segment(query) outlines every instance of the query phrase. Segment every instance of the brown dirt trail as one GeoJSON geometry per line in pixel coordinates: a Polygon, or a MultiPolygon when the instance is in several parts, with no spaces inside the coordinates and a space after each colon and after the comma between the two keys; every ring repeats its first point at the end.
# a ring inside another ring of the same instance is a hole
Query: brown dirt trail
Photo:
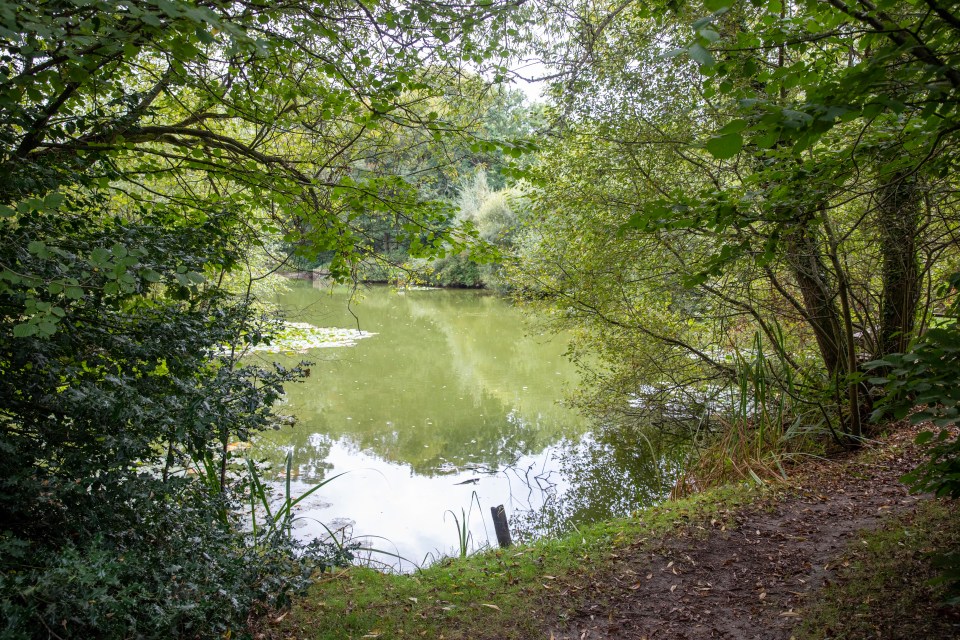
{"type": "MultiPolygon", "coordinates": [[[[809,595],[835,579],[837,569],[843,568],[843,552],[860,542],[858,532],[877,529],[891,516],[910,512],[922,498],[911,496],[898,479],[916,463],[909,449],[887,444],[879,455],[858,455],[839,462],[807,464],[783,496],[763,500],[728,516],[722,521],[691,525],[651,547],[647,541],[618,553],[611,567],[577,587],[580,604],[563,623],[550,626],[550,637],[559,640],[749,639],[788,640],[802,615],[802,608],[809,595]]],[[[912,434],[902,434],[899,439],[906,442],[912,434]]]]}

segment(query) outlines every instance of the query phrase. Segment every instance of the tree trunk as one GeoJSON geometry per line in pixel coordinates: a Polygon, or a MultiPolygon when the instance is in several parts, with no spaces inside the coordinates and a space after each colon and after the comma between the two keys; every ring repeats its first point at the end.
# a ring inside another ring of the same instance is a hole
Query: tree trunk
{"type": "Polygon", "coordinates": [[[823,262],[819,245],[810,227],[809,217],[805,215],[806,219],[797,224],[786,237],[785,245],[787,262],[800,290],[808,321],[815,335],[824,364],[831,377],[835,377],[846,372],[845,345],[839,314],[836,304],[836,292],[829,286],[827,278],[828,270],[823,262]]]}
{"type": "Polygon", "coordinates": [[[880,326],[877,341],[877,357],[906,351],[915,327],[915,321],[920,294],[920,267],[917,255],[916,241],[919,228],[921,209],[920,197],[916,175],[904,172],[897,172],[883,179],[878,194],[878,222],[880,237],[882,289],[880,326]]]}

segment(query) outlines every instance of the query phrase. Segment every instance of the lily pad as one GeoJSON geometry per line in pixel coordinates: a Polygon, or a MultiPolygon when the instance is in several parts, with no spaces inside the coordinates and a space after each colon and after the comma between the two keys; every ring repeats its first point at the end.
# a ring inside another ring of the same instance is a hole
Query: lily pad
{"type": "Polygon", "coordinates": [[[355,346],[359,340],[377,335],[373,333],[351,328],[327,327],[318,327],[308,323],[296,322],[285,322],[283,329],[270,344],[247,345],[245,349],[249,352],[279,353],[288,352],[294,352],[301,353],[311,349],[355,346]]]}

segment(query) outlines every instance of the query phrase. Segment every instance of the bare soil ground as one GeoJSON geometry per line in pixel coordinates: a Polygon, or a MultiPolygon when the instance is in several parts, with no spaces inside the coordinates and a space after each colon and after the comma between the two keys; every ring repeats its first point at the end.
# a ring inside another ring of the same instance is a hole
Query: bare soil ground
{"type": "MultiPolygon", "coordinates": [[[[545,623],[554,640],[753,639],[791,639],[813,594],[837,579],[860,543],[862,532],[875,530],[896,517],[911,513],[924,498],[910,495],[898,479],[916,463],[916,454],[908,443],[914,434],[906,432],[885,443],[882,451],[860,453],[845,460],[808,464],[786,492],[736,512],[722,514],[708,523],[693,523],[651,547],[650,541],[640,542],[618,554],[613,564],[599,573],[570,578],[558,593],[578,603],[563,619],[545,623]]],[[[937,628],[938,637],[960,638],[960,624],[945,618],[937,628]]],[[[951,615],[932,604],[924,615],[951,615]]],[[[557,602],[544,602],[544,610],[558,610],[557,602]]]]}

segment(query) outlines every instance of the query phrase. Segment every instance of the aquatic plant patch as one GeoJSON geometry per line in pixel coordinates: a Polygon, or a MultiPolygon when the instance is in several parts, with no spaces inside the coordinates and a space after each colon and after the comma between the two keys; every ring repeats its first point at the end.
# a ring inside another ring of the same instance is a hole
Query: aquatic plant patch
{"type": "Polygon", "coordinates": [[[357,329],[333,327],[318,327],[304,322],[283,322],[283,328],[279,333],[269,344],[245,345],[245,349],[249,352],[264,352],[269,353],[296,352],[301,353],[311,349],[355,346],[359,340],[370,337],[377,334],[357,329]]]}

